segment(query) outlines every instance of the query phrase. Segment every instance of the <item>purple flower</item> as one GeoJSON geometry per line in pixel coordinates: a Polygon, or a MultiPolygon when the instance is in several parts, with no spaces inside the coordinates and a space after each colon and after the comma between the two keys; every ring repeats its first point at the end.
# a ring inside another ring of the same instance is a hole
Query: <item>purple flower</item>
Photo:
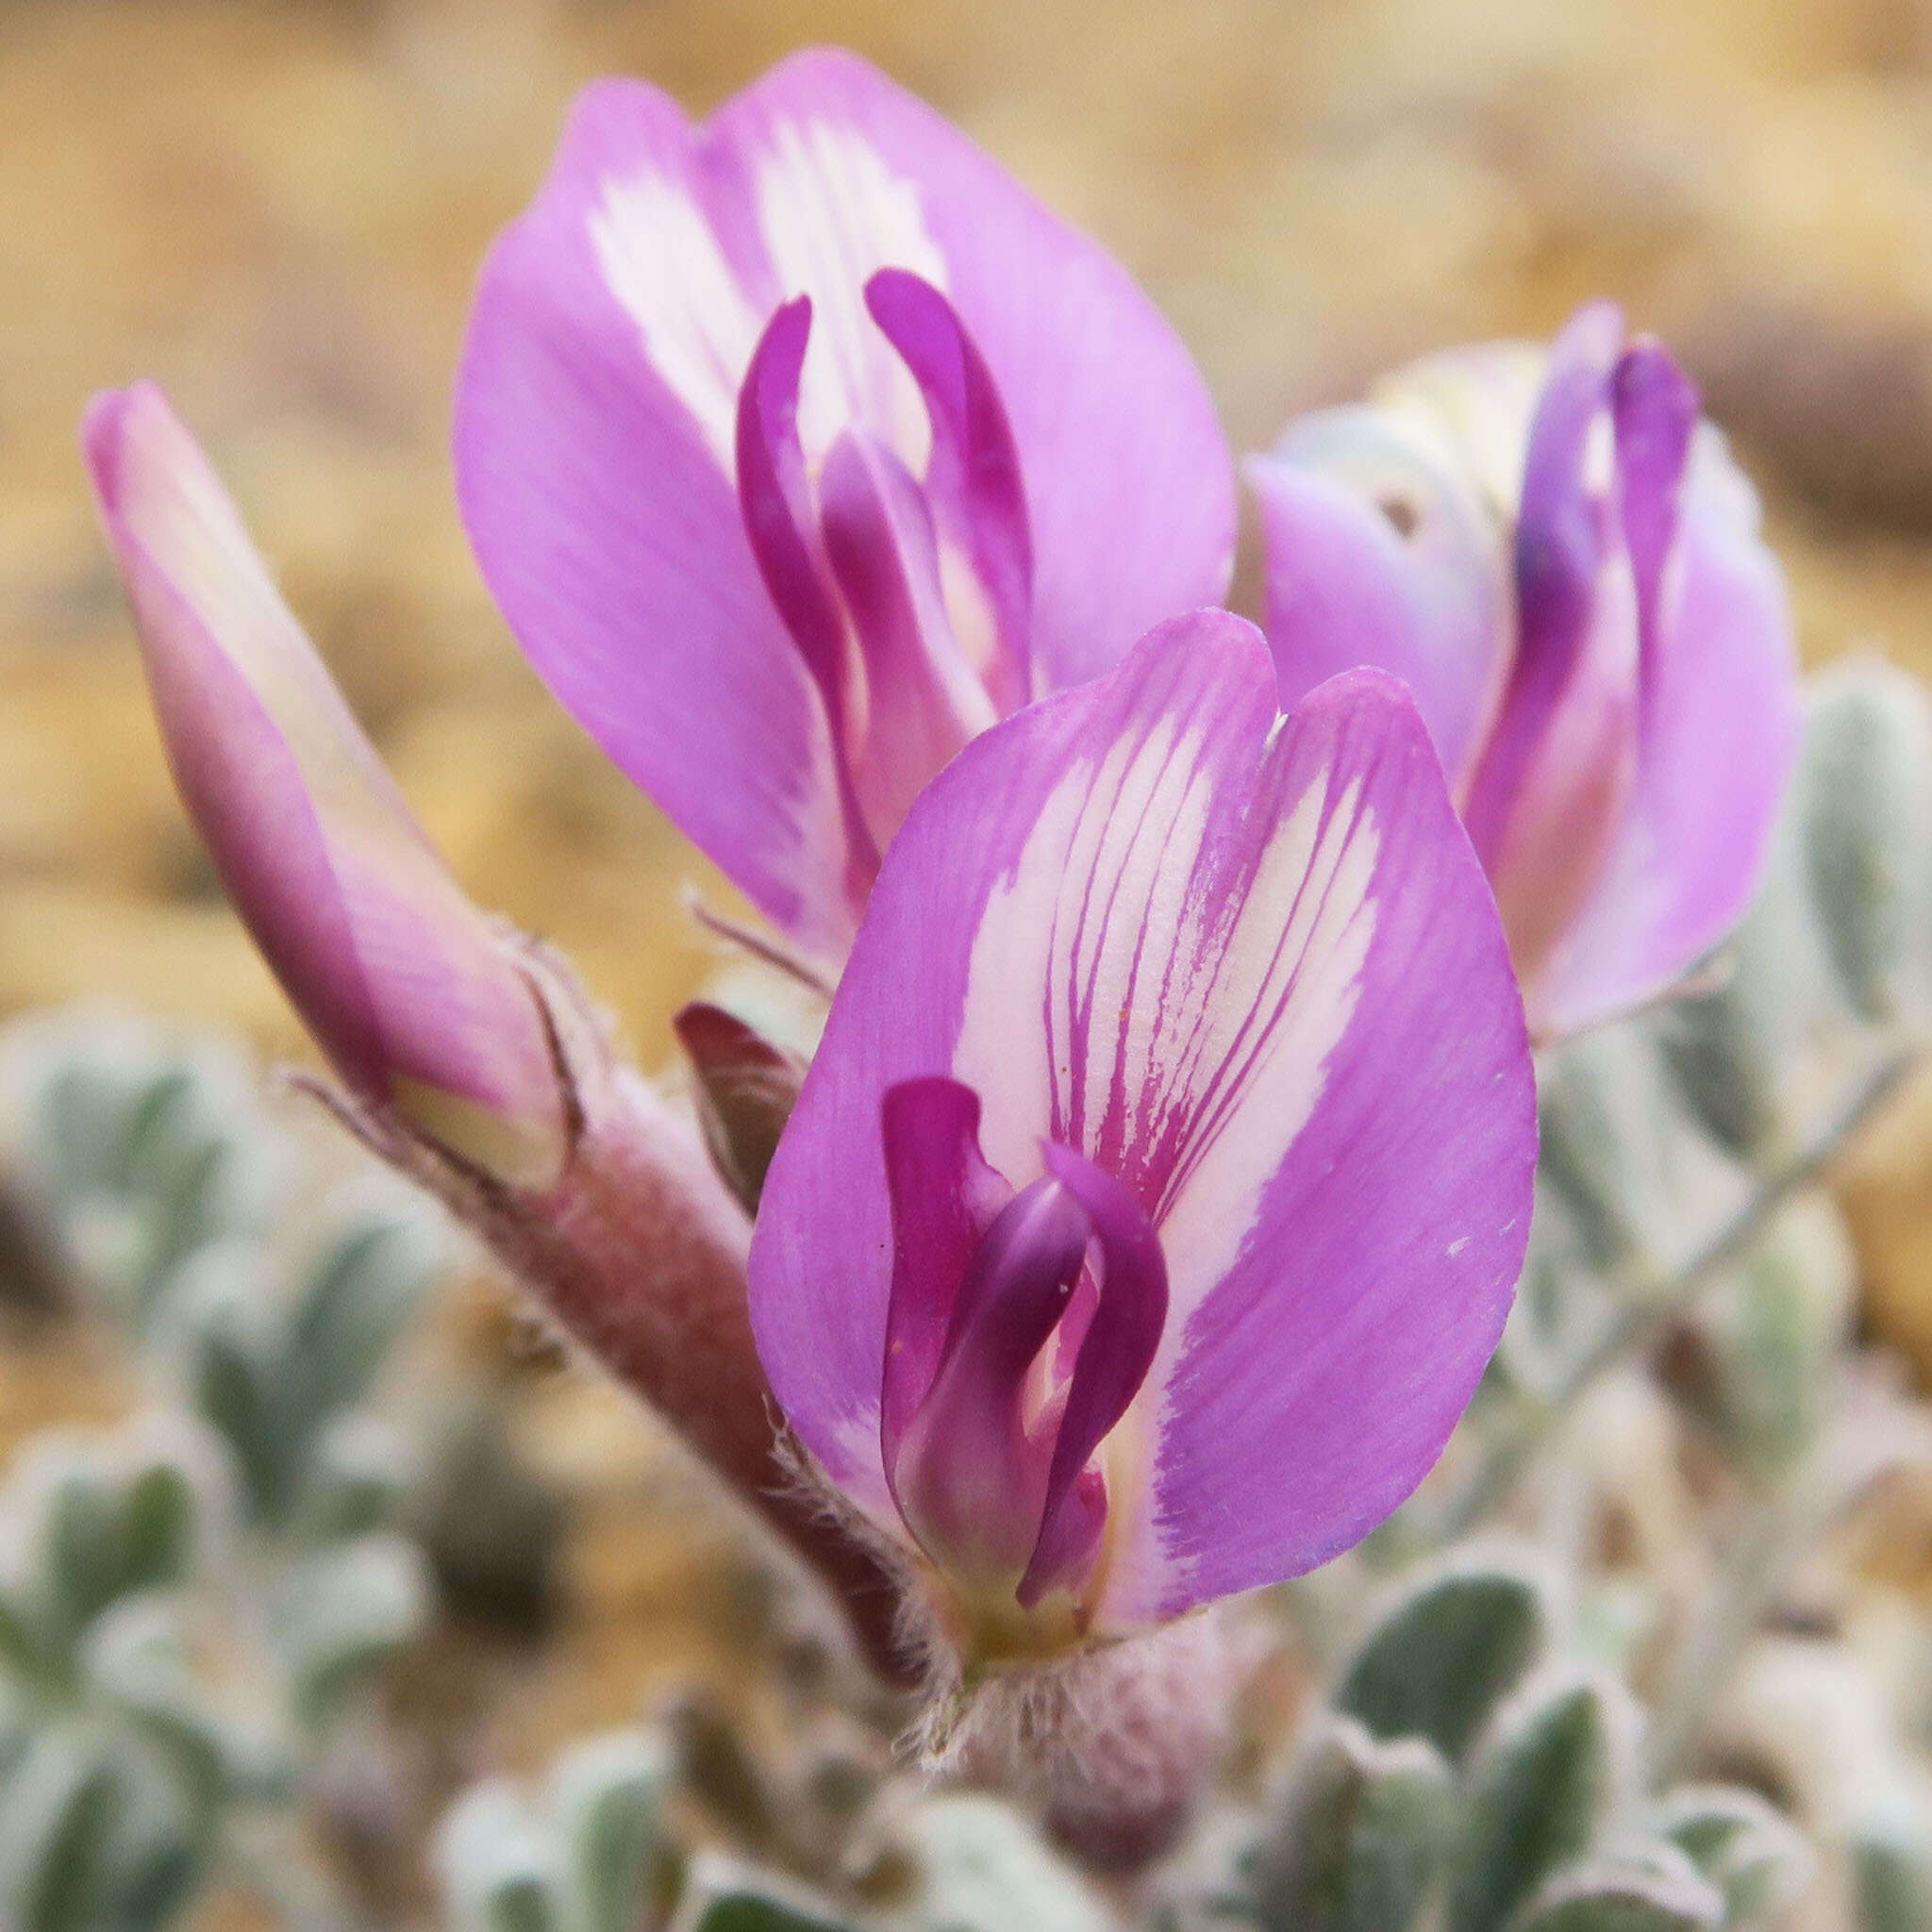
{"type": "Polygon", "coordinates": [[[1373,670],[1335,677],[1278,716],[1275,675],[1259,634],[1224,612],[1201,612],[1159,625],[1109,675],[1001,723],[968,748],[916,803],[885,859],[818,1053],[768,1176],[749,1264],[754,1328],[775,1394],[821,1472],[903,1548],[931,1584],[941,1625],[968,1657],[1031,1656],[1165,1620],[1207,1600],[1301,1573],[1355,1542],[1404,1498],[1431,1465],[1490,1357],[1512,1295],[1528,1225],[1536,1126],[1524,1015],[1493,904],[1408,694],[1373,670]]]}
{"type": "Polygon", "coordinates": [[[1377,664],[1409,682],[1500,904],[1535,1032],[1557,1036],[1615,1014],[1668,988],[1733,926],[1754,890],[1798,729],[1793,636],[1781,574],[1757,533],[1757,501],[1670,354],[1651,339],[1626,340],[1620,312],[1604,303],[1581,309],[1547,353],[1501,344],[1432,357],[1391,376],[1366,405],[1325,411],[1293,423],[1271,456],[1250,459],[1268,547],[1268,631],[1291,696],[1352,664],[1377,664]]]}
{"type": "Polygon", "coordinates": [[[547,1030],[531,989],[506,945],[449,877],[275,588],[220,482],[157,388],[144,384],[94,398],[82,429],[85,452],[103,520],[133,608],[165,749],[178,787],[237,910],[344,1083],[366,1107],[393,1110],[439,1145],[520,1187],[547,1187],[562,1173],[569,1142],[547,1030]]]}
{"type": "Polygon", "coordinates": [[[1222,595],[1233,549],[1233,473],[1206,390],[1178,341],[1118,265],[1043,209],[960,134],[855,58],[817,51],[791,58],[694,130],[668,97],[641,83],[603,82],[578,101],[548,183],[489,258],[471,328],[456,407],[460,505],[486,577],[534,666],[591,735],[774,921],[809,951],[842,958],[886,844],[921,788],[972,736],[1031,699],[1106,671],[1154,621],[1222,595]]]}

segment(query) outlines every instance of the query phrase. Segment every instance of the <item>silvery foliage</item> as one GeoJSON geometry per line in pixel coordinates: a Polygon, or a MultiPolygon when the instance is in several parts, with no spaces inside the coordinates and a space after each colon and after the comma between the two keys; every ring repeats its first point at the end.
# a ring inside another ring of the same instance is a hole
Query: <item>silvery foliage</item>
{"type": "Polygon", "coordinates": [[[657,1728],[619,1731],[580,1744],[558,1758],[539,1790],[496,1778],[471,1788],[446,1814],[436,1847],[447,1932],[845,1932],[853,1926],[891,1926],[906,1932],[1109,1932],[1116,1920],[1097,1893],[1002,1802],[977,1793],[914,1794],[875,1756],[826,1727],[781,1769],[755,1756],[717,1716],[687,1712],[657,1728]],[[759,1854],[692,1849],[689,1819],[701,1810],[759,1854]]]}
{"type": "Polygon", "coordinates": [[[1757,1924],[1789,1906],[1810,1876],[1813,1857],[1802,1835],[1758,1794],[1720,1785],[1686,1783],[1645,1789],[1642,1708],[1618,1675],[1579,1656],[1562,1580],[1538,1553],[1491,1544],[1450,1552],[1385,1594],[1358,1645],[1344,1658],[1249,1835],[1236,1841],[1215,1894],[1199,1891],[1172,1907],[1176,1924],[1251,1926],[1282,1932],[1387,1932],[1428,1923],[1450,1932],[1620,1928],[1677,1932],[1757,1924]]]}
{"type": "Polygon", "coordinates": [[[440,1257],[433,1224],[399,1197],[314,1195],[291,1143],[263,1116],[246,1066],[206,1042],[182,1042],[124,1018],[80,1014],[19,1026],[5,1044],[12,1174],[24,1211],[39,1224],[53,1274],[83,1309],[118,1326],[137,1352],[150,1410],[120,1433],[96,1440],[33,1438],[6,1481],[6,1566],[0,1583],[0,1924],[23,1932],[142,1932],[175,1921],[214,1870],[263,1858],[289,1890],[291,1862],[269,1845],[300,1800],[305,1772],[354,1720],[372,1673],[421,1632],[432,1606],[425,1565],[416,1546],[387,1524],[409,1463],[402,1442],[364,1407],[372,1384],[408,1328],[440,1257]]]}

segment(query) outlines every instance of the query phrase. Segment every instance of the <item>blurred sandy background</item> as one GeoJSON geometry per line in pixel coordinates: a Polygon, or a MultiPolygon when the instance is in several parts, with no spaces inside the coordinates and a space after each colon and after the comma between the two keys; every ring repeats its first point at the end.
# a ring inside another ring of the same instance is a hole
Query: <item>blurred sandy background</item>
{"type": "MultiPolygon", "coordinates": [[[[1552,329],[1579,298],[1607,291],[1680,348],[1759,480],[1795,588],[1808,658],[1874,643],[1932,675],[1932,0],[524,0],[192,5],[0,4],[0,1015],[83,992],[125,994],[169,1016],[242,1024],[270,1053],[300,1055],[301,1036],[222,903],[168,788],[124,613],[80,485],[74,425],[90,390],[146,374],[160,379],[227,475],[291,597],[434,834],[475,895],[568,947],[649,1065],[664,1057],[667,1019],[707,965],[671,895],[700,865],[565,720],[525,669],[482,591],[456,520],[445,458],[448,396],[472,276],[488,240],[534,191],[572,92],[608,70],[645,75],[701,109],[802,42],[853,43],[964,125],[1041,195],[1119,252],[1168,310],[1206,368],[1237,450],[1270,439],[1290,410],[1345,395],[1383,363],[1460,338],[1552,329]]],[[[691,1540],[648,1550],[580,1531],[572,1548],[573,1612],[542,1668],[505,1661],[517,1691],[491,1731],[526,1760],[567,1730],[626,1716],[642,1682],[679,1668],[708,1641],[691,1540]]],[[[1849,1177],[1876,1323],[1932,1363],[1932,1100],[1922,1095],[1849,1177]]],[[[635,1520],[633,1424],[553,1373],[524,1432],[561,1484],[635,1520]]],[[[19,1364],[0,1372],[0,1448],[50,1411],[115,1395],[19,1364]]],[[[471,1345],[516,1360],[515,1331],[478,1301],[471,1345]]]]}

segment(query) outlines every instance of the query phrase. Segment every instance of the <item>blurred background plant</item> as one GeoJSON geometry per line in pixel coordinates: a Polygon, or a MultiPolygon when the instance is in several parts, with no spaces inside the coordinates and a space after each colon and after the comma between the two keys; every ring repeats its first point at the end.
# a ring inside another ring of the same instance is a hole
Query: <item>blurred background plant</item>
{"type": "Polygon", "coordinates": [[[0,1015],[132,992],[159,1023],[87,1010],[23,1028],[0,1068],[0,1436],[8,1524],[0,1574],[0,1924],[258,1926],[1098,1927],[1640,1928],[1757,1923],[1883,1931],[1932,1924],[1932,1497],[1914,1393],[1932,1366],[1932,1082],[1913,1074],[1932,1009],[1932,761],[1919,687],[1871,660],[1824,672],[1781,857],[1753,922],[1689,999],[1578,1043],[1545,1066],[1546,1148],[1532,1265],[1506,1350],[1436,1481],[1370,1548],[1257,1607],[1258,1664],[1222,1800],[1171,1868],[1136,1897],[1088,1881],[994,1800],[922,1795],[811,1614],[640,1416],[531,1330],[499,1289],[200,1028],[299,1060],[301,1034],[221,903],[167,786],[124,615],[80,489],[72,430],[89,389],[151,372],[205,436],[382,752],[477,899],[560,941],[635,1039],[654,1042],[717,962],[674,902],[681,879],[730,897],[553,708],[507,641],[469,563],[447,485],[445,396],[476,260],[540,176],[569,93],[600,71],[644,72],[702,107],[807,39],[847,40],[922,91],[1139,273],[1201,358],[1239,447],[1426,347],[1550,327],[1599,291],[1674,341],[1761,485],[1812,664],[1866,641],[1917,674],[1932,670],[1932,16],[1919,0],[13,0],[0,8],[0,259],[8,269],[0,452],[0,1015]]]}
{"type": "Polygon", "coordinates": [[[150,1410],[118,1433],[89,1439],[44,1433],[21,1452],[8,1488],[9,1565],[0,1591],[0,1672],[9,1712],[0,1790],[0,1890],[20,1931],[167,1924],[204,1876],[225,1869],[246,1874],[298,1924],[321,1910],[326,1883],[305,1857],[297,1809],[332,1754],[370,1748],[355,1732],[365,1681],[425,1627],[433,1596],[424,1554],[391,1525],[410,1468],[408,1441],[361,1407],[435,1274],[441,1237],[431,1216],[408,1199],[291,1199],[291,1151],[260,1112],[248,1069],[202,1041],[176,1045],[129,1019],[86,1012],[17,1027],[8,1041],[6,1091],[16,1112],[10,1168],[17,1248],[40,1251],[32,1279],[81,1315],[113,1323],[137,1353],[150,1410]]]}

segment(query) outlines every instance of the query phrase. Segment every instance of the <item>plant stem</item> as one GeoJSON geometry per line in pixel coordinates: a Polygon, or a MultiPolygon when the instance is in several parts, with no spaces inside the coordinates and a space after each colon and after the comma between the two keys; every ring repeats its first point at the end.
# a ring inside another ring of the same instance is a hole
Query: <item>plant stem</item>
{"type": "Polygon", "coordinates": [[[1471,1530],[1509,1493],[1535,1453],[1587,1389],[1618,1361],[1650,1344],[1689,1307],[1720,1271],[1747,1252],[1789,1196],[1816,1179],[1845,1144],[1893,1094],[1921,1062],[1924,1050],[1914,1044],[1890,1053],[1855,1086],[1844,1103],[1816,1134],[1766,1177],[1764,1184],[1673,1274],[1639,1273],[1628,1282],[1618,1311],[1569,1363],[1549,1393],[1521,1401],[1515,1416],[1483,1447],[1476,1467],[1447,1502],[1436,1525],[1436,1540],[1445,1542],[1471,1530]]]}
{"type": "Polygon", "coordinates": [[[1729,1668],[1800,1562],[1832,1524],[1886,1474],[1932,1453],[1932,1437],[1915,1409],[1889,1408],[1874,1414],[1854,1413],[1815,1446],[1791,1479],[1751,1525],[1679,1644],[1644,1745],[1646,1779],[1655,1786],[1672,1777],[1728,1676],[1729,1668]]]}

